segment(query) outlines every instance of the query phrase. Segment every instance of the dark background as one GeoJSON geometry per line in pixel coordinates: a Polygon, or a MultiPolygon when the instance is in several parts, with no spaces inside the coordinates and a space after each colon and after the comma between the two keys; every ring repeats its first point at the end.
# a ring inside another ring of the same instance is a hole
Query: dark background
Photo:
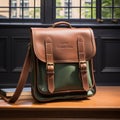
{"type": "MultiPolygon", "coordinates": [[[[27,49],[27,46],[29,42],[30,38],[30,27],[49,27],[50,25],[51,24],[37,25],[17,25],[13,24],[9,25],[3,24],[1,25],[0,26],[0,87],[6,87],[15,86],[17,82],[19,77],[27,49]]],[[[96,79],[97,85],[120,85],[120,26],[118,25],[92,25],[88,27],[93,27],[92,28],[94,32],[97,50],[97,51],[96,55],[94,59],[95,79],[96,79]]],[[[89,26],[87,25],[78,25],[73,24],[74,27],[87,27],[89,26]]],[[[28,86],[30,82],[30,80],[29,79],[28,82],[28,86]]]]}
{"type": "MultiPolygon", "coordinates": [[[[33,19],[33,20],[26,21],[28,20],[17,20],[18,19],[10,20],[3,20],[5,19],[0,20],[0,87],[11,87],[16,86],[22,67],[26,53],[28,44],[30,39],[30,28],[33,27],[48,27],[52,25],[52,23],[56,22],[57,21],[53,19],[54,17],[53,13],[54,11],[53,7],[52,9],[53,4],[54,3],[49,0],[44,2],[43,1],[44,7],[42,10],[42,19],[38,20],[33,19]],[[43,14],[43,12],[45,13],[47,14],[43,14]]],[[[94,31],[97,50],[96,56],[94,58],[94,64],[95,78],[97,85],[120,85],[120,21],[117,22],[119,23],[114,23],[110,20],[106,20],[102,23],[97,22],[97,20],[84,20],[74,21],[70,21],[73,27],[91,27],[94,31]]],[[[30,77],[26,85],[29,86],[30,84],[30,77]]],[[[101,13],[100,14],[99,8],[97,12],[98,18],[101,13]]]]}

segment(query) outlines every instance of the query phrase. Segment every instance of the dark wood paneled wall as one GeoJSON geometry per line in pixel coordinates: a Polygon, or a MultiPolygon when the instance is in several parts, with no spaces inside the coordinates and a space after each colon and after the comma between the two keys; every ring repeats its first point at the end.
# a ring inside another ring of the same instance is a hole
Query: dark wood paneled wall
{"type": "MultiPolygon", "coordinates": [[[[30,39],[30,25],[0,25],[0,87],[8,87],[15,86],[18,80],[19,76],[22,66],[25,56],[27,50],[27,46],[30,39]]],[[[116,25],[117,26],[107,26],[101,25],[103,26],[98,25],[100,26],[89,26],[93,28],[95,36],[97,49],[97,53],[94,59],[95,78],[97,83],[97,85],[120,85],[120,27],[116,25]]],[[[30,83],[30,77],[27,83],[28,86],[30,83]]],[[[42,26],[41,24],[41,27],[47,27],[50,25],[46,25],[42,26]]],[[[76,27],[80,27],[82,26],[76,25],[74,26],[76,27]]],[[[35,27],[37,26],[33,26],[31,27],[35,27]]]]}

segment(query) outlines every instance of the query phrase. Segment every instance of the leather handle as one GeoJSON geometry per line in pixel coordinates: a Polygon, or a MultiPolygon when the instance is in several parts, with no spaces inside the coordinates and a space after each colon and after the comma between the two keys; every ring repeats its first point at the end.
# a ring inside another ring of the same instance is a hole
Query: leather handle
{"type": "Polygon", "coordinates": [[[60,25],[63,24],[69,27],[69,28],[73,28],[72,27],[70,24],[70,23],[63,21],[59,21],[61,22],[57,22],[52,25],[53,28],[55,28],[55,27],[60,25]]]}

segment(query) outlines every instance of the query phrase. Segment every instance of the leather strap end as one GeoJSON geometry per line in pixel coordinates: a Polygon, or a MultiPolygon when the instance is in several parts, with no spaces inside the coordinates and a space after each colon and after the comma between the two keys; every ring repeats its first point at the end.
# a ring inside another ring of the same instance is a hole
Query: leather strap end
{"type": "Polygon", "coordinates": [[[48,88],[49,92],[52,93],[54,92],[54,64],[47,64],[47,74],[48,88]]]}
{"type": "Polygon", "coordinates": [[[86,91],[90,90],[89,89],[88,79],[86,79],[87,74],[86,76],[87,73],[88,72],[84,73],[83,72],[82,77],[83,89],[86,91]]]}
{"type": "Polygon", "coordinates": [[[53,74],[50,73],[46,76],[48,76],[48,89],[51,94],[53,93],[55,88],[54,85],[54,74],[53,76],[54,72],[53,74]]]}

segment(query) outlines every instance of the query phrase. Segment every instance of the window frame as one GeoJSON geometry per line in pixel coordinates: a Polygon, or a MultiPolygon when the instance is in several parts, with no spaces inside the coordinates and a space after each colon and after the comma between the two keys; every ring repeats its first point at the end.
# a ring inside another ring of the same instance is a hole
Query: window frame
{"type": "Polygon", "coordinates": [[[119,6],[115,6],[115,0],[111,0],[111,6],[102,6],[102,0],[101,1],[101,18],[106,20],[108,19],[112,19],[112,20],[116,19],[120,19],[120,18],[116,18],[114,17],[115,13],[114,9],[115,11],[116,7],[118,9],[119,8],[120,10],[120,4],[119,6]],[[109,18],[102,18],[103,17],[102,14],[102,9],[111,9],[111,17],[109,18]]]}
{"type": "MultiPolygon", "coordinates": [[[[55,6],[56,2],[55,4],[56,0],[52,0],[54,1],[53,4],[54,8],[53,6],[54,10],[53,9],[54,15],[53,17],[55,22],[56,21],[65,20],[70,22],[82,24],[84,23],[85,24],[95,24],[99,23],[106,24],[120,24],[120,18],[116,18],[118,19],[111,17],[112,18],[107,19],[103,19],[102,16],[102,0],[96,0],[96,19],[55,19],[56,5],[55,6]]],[[[112,6],[111,9],[112,7],[112,15],[113,17],[113,9],[116,7],[112,6]]],[[[112,1],[112,3],[114,6],[113,1],[113,0],[112,1]]],[[[118,7],[119,9],[120,7],[120,6],[118,7]]]]}
{"type": "MultiPolygon", "coordinates": [[[[69,14],[73,11],[70,10],[75,9],[77,9],[75,8],[79,9],[79,15],[78,16],[80,17],[76,19],[80,19],[87,19],[94,20],[95,18],[94,19],[92,12],[93,14],[93,9],[97,7],[95,6],[97,5],[93,6],[94,1],[92,0],[91,0],[91,4],[89,6],[85,6],[81,5],[83,3],[81,2],[83,1],[79,0],[79,4],[80,5],[76,6],[77,5],[71,6],[71,2],[73,1],[69,0],[68,0],[67,4],[65,4],[67,2],[63,3],[66,5],[65,6],[56,6],[56,4],[54,4],[55,8],[55,14],[54,19],[56,16],[56,9],[58,8],[62,8],[67,9],[67,14],[68,12],[67,18],[63,18],[66,19],[75,19],[75,18],[70,17],[71,15],[69,14]],[[86,8],[90,9],[90,17],[88,18],[82,18],[82,16],[81,9],[85,9],[88,10],[86,8]],[[69,3],[68,4],[68,2],[69,2],[69,3]]],[[[56,3],[56,0],[54,0],[54,3],[56,3]]],[[[85,2],[88,3],[90,2],[85,2]]],[[[60,18],[55,18],[58,19],[60,18]]]]}
{"type": "MultiPolygon", "coordinates": [[[[4,22],[5,23],[30,23],[37,22],[42,23],[44,18],[44,15],[43,17],[44,14],[43,15],[44,12],[44,0],[41,0],[41,8],[40,15],[41,13],[40,17],[41,16],[40,18],[11,18],[11,9],[16,7],[11,7],[11,0],[9,0],[10,1],[9,4],[8,10],[9,8],[9,11],[8,15],[9,13],[9,18],[0,18],[0,23],[4,22]]],[[[22,8],[22,17],[23,15],[23,9],[26,8],[31,8],[31,7],[27,7],[21,6],[23,7],[18,6],[18,7],[15,8],[22,8]]],[[[36,9],[34,8],[38,8],[39,7],[34,7],[36,6],[32,7],[32,8],[36,9]]],[[[6,7],[0,7],[3,8],[8,8],[6,7]]]]}
{"type": "MultiPolygon", "coordinates": [[[[56,19],[56,0],[53,0],[53,7],[54,5],[53,10],[53,20],[54,22],[61,21],[68,21],[69,22],[79,24],[77,23],[81,24],[79,23],[84,24],[82,23],[87,24],[92,24],[96,23],[96,19],[83,19],[84,18],[80,19],[82,18],[78,19],[56,19]]],[[[96,3],[96,17],[97,19],[97,2],[96,3]]],[[[89,8],[91,8],[90,6],[89,8]]],[[[68,16],[69,16],[69,15],[68,14],[68,16]]],[[[97,0],[96,0],[96,1],[97,1],[97,0]]]]}
{"type": "MultiPolygon", "coordinates": [[[[112,9],[112,16],[111,14],[112,17],[110,18],[102,18],[102,7],[103,9],[102,4],[102,0],[95,0],[97,1],[96,5],[97,3],[97,14],[98,18],[97,16],[97,22],[102,23],[103,23],[107,24],[105,23],[110,24],[120,24],[120,18],[113,18],[113,12],[115,11],[113,11],[114,7],[114,6],[109,7],[112,9]]],[[[112,1],[113,6],[114,5],[113,2],[113,0],[112,1]]],[[[120,6],[119,7],[120,9],[120,6]]]]}
{"type": "Polygon", "coordinates": [[[29,24],[29,23],[38,25],[43,24],[47,24],[45,25],[49,24],[48,25],[54,22],[61,21],[67,21],[73,24],[79,25],[78,24],[90,25],[91,23],[91,25],[100,24],[98,23],[103,24],[116,24],[114,23],[120,24],[120,18],[116,20],[118,21],[116,22],[115,20],[111,19],[102,19],[101,6],[102,0],[96,0],[96,19],[55,19],[56,9],[56,0],[41,0],[41,19],[8,19],[10,18],[6,19],[0,19],[0,24],[3,23],[22,23],[29,24]]]}

